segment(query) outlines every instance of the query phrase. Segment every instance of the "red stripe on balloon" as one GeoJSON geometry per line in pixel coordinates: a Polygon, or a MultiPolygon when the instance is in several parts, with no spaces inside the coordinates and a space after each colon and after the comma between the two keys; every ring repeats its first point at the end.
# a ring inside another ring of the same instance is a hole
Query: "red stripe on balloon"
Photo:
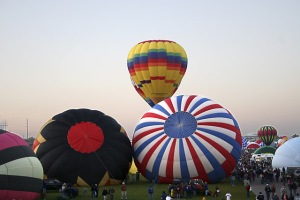
{"type": "Polygon", "coordinates": [[[187,100],[186,102],[183,110],[186,112],[193,99],[196,98],[196,95],[190,95],[187,100]]]}
{"type": "Polygon", "coordinates": [[[173,104],[171,100],[171,98],[169,98],[165,100],[165,102],[171,110],[173,114],[174,113],[176,112],[173,104]]]}
{"type": "Polygon", "coordinates": [[[223,107],[217,104],[211,104],[213,105],[209,105],[199,110],[195,113],[193,115],[195,116],[200,114],[209,110],[220,108],[224,108],[223,107]]]}
{"type": "MultiPolygon", "coordinates": [[[[147,166],[150,159],[154,152],[157,148],[162,142],[166,137],[167,136],[163,137],[159,140],[153,145],[151,147],[145,155],[141,163],[142,166],[147,166]]],[[[152,142],[151,144],[153,144],[152,142]]]]}
{"type": "Polygon", "coordinates": [[[189,138],[186,138],[187,145],[193,159],[194,164],[196,168],[198,175],[204,180],[208,180],[208,177],[206,171],[205,173],[205,169],[200,159],[195,150],[195,149],[191,143],[189,138]]]}
{"type": "MultiPolygon", "coordinates": [[[[236,163],[235,159],[231,156],[230,152],[229,152],[218,143],[211,139],[197,132],[195,134],[197,135],[207,142],[212,146],[220,153],[222,154],[224,158],[226,158],[224,162],[222,163],[219,164],[221,165],[228,166],[232,166],[231,169],[235,167],[236,163]]],[[[231,174],[228,171],[227,175],[231,174]]],[[[207,180],[206,178],[205,180],[207,180]]]]}
{"type": "Polygon", "coordinates": [[[174,172],[173,171],[174,157],[176,144],[176,140],[173,140],[170,148],[167,160],[166,169],[166,177],[173,177],[174,172]]]}
{"type": "Polygon", "coordinates": [[[164,120],[168,119],[167,118],[161,115],[155,113],[151,113],[149,112],[145,114],[144,114],[142,118],[154,118],[164,120]]]}
{"type": "Polygon", "coordinates": [[[137,142],[144,137],[150,134],[151,134],[156,131],[163,130],[163,127],[158,127],[160,128],[155,128],[145,131],[140,134],[139,134],[134,137],[134,140],[132,140],[132,146],[135,145],[136,141],[137,142]]]}

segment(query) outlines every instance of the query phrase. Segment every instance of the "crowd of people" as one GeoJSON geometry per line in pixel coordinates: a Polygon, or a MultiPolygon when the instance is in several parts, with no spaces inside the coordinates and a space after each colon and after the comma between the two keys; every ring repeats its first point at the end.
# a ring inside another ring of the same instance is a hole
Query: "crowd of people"
{"type": "MultiPolygon", "coordinates": [[[[239,160],[236,167],[229,178],[232,186],[235,186],[236,181],[242,182],[244,185],[246,193],[246,197],[249,199],[253,184],[263,184],[264,190],[255,195],[257,200],[300,200],[300,196],[297,192],[299,181],[295,178],[293,173],[289,173],[285,168],[272,168],[272,160],[265,159],[267,160],[256,161],[255,159],[251,159],[253,152],[251,149],[243,149],[239,160]],[[279,188],[275,188],[278,183],[282,186],[279,188]]],[[[168,187],[161,195],[161,200],[180,199],[182,198],[189,199],[200,194],[205,200],[206,196],[220,197],[220,189],[218,185],[213,188],[208,189],[208,183],[198,179],[186,181],[180,180],[168,185],[168,187]]],[[[136,174],[129,179],[123,181],[120,188],[121,190],[121,200],[127,200],[127,189],[126,183],[133,183],[139,181],[139,174],[136,174]]],[[[101,194],[104,200],[113,200],[115,192],[113,185],[108,188],[104,187],[101,194]]],[[[68,185],[64,184],[61,189],[61,194],[71,197],[75,197],[78,193],[74,188],[68,185]]],[[[148,190],[148,200],[154,200],[154,185],[158,183],[154,178],[150,183],[148,190]]],[[[100,194],[98,184],[91,185],[91,198],[97,198],[100,194]]],[[[231,200],[231,193],[228,191],[222,194],[222,199],[231,200]]],[[[89,192],[85,191],[83,192],[87,194],[89,192]]]]}
{"type": "Polygon", "coordinates": [[[288,173],[286,168],[273,168],[271,159],[262,160],[258,162],[258,161],[251,159],[254,150],[248,149],[243,149],[241,157],[236,168],[232,173],[232,177],[240,181],[243,181],[246,191],[248,198],[251,187],[252,182],[257,182],[264,185],[264,191],[259,192],[256,197],[258,200],[262,199],[265,200],[289,200],[300,199],[297,190],[299,182],[296,178],[293,173],[288,173]],[[279,189],[275,186],[274,182],[279,183],[283,186],[279,189]]]}

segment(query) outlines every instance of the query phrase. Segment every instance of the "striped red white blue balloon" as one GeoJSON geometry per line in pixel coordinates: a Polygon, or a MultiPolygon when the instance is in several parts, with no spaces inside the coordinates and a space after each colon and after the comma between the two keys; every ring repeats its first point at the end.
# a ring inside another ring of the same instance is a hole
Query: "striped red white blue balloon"
{"type": "Polygon", "coordinates": [[[172,97],[158,103],[142,116],[134,131],[132,143],[134,150],[134,155],[135,163],[139,171],[149,180],[154,178],[161,183],[171,183],[175,179],[182,179],[186,180],[195,179],[201,179],[210,183],[217,182],[229,176],[235,167],[241,155],[242,141],[241,133],[237,122],[230,112],[217,103],[207,98],[195,95],[182,95],[172,97]]]}

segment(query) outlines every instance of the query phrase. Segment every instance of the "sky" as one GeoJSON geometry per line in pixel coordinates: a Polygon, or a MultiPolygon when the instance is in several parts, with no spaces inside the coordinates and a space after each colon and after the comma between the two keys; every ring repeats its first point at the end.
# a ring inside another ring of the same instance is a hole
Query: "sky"
{"type": "Polygon", "coordinates": [[[174,0],[131,1],[67,0],[38,1],[30,0],[0,0],[0,126],[23,137],[36,137],[43,125],[54,116],[69,109],[87,108],[101,111],[117,120],[131,137],[140,118],[151,108],[138,94],[133,88],[127,68],[127,57],[131,48],[141,41],[162,39],[175,41],[185,49],[188,59],[188,67],[180,86],[174,95],[197,95],[207,97],[218,103],[230,111],[239,124],[242,135],[256,132],[261,126],[270,125],[276,128],[279,135],[287,135],[300,134],[300,0],[254,0],[250,1],[218,0],[213,1],[193,0],[188,1],[174,0]]]}

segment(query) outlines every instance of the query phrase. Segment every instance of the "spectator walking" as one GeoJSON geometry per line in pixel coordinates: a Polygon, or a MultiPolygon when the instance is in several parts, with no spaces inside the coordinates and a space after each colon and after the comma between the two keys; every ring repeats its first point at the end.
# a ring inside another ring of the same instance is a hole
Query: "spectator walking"
{"type": "Polygon", "coordinates": [[[107,200],[108,191],[106,187],[105,186],[102,192],[102,194],[103,200],[107,200]]]}
{"type": "Polygon", "coordinates": [[[113,200],[114,195],[115,191],[113,187],[110,187],[109,191],[107,192],[109,192],[110,200],[113,200]]]}
{"type": "Polygon", "coordinates": [[[264,200],[264,196],[261,191],[260,193],[259,191],[259,193],[256,198],[258,200],[264,200]]]}
{"type": "Polygon", "coordinates": [[[276,192],[276,186],[273,184],[271,188],[272,195],[272,199],[273,198],[276,192]]]}
{"type": "Polygon", "coordinates": [[[246,197],[250,197],[250,188],[251,188],[249,184],[247,184],[245,188],[246,190],[246,197]]]}
{"type": "Polygon", "coordinates": [[[265,188],[266,196],[267,200],[270,200],[271,188],[269,185],[270,184],[266,184],[265,188]]]}

